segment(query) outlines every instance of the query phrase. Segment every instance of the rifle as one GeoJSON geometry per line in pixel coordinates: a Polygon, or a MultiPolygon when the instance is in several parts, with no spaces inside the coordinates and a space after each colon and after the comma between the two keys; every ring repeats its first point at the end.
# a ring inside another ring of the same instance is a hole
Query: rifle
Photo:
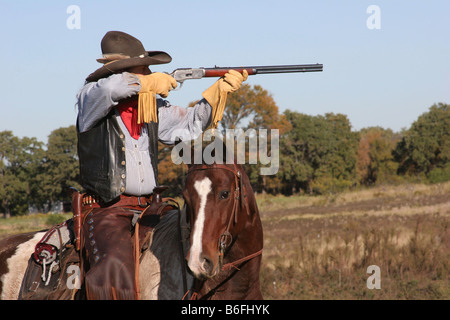
{"type": "Polygon", "coordinates": [[[319,72],[323,71],[323,64],[306,64],[304,65],[287,65],[265,66],[254,66],[228,67],[200,68],[179,68],[175,70],[170,74],[176,81],[180,83],[180,88],[181,88],[185,80],[194,79],[200,79],[206,77],[222,77],[230,70],[235,70],[241,73],[246,69],[249,75],[264,74],[285,73],[308,72],[319,72]]]}

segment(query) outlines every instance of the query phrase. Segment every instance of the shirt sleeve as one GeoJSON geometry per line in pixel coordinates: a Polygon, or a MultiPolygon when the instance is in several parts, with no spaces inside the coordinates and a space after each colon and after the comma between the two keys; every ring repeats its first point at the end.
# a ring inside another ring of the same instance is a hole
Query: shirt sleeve
{"type": "Polygon", "coordinates": [[[158,133],[159,139],[162,143],[170,145],[175,143],[178,138],[182,140],[191,140],[195,139],[208,127],[211,122],[211,107],[205,99],[200,100],[194,107],[183,108],[176,106],[172,106],[167,100],[157,99],[158,109],[158,133]]]}
{"type": "Polygon", "coordinates": [[[121,74],[115,74],[95,82],[87,83],[80,91],[77,96],[78,112],[78,128],[80,132],[84,132],[92,128],[97,122],[108,114],[113,107],[117,105],[119,100],[138,94],[141,88],[138,76],[125,72],[121,74]]]}

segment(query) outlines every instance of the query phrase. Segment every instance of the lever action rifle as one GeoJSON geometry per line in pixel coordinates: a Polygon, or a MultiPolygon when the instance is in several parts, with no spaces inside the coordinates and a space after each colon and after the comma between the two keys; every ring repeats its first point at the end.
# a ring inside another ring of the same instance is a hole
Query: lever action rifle
{"type": "Polygon", "coordinates": [[[170,74],[176,81],[180,83],[180,89],[182,86],[184,81],[190,79],[200,79],[206,77],[222,77],[230,70],[235,70],[241,73],[246,69],[249,75],[263,74],[284,73],[309,72],[319,72],[323,71],[323,64],[306,64],[304,65],[287,65],[265,66],[252,66],[230,67],[199,68],[179,68],[175,70],[170,74]]]}

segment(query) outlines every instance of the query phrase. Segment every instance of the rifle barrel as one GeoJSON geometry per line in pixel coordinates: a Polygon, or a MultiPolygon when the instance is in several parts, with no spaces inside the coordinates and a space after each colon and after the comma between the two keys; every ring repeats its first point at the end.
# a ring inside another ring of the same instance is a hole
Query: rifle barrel
{"type": "Polygon", "coordinates": [[[204,68],[205,72],[205,77],[220,77],[224,75],[229,70],[235,70],[242,73],[245,68],[249,75],[262,74],[286,73],[307,72],[319,72],[323,71],[323,64],[305,64],[303,65],[286,65],[264,66],[252,66],[230,67],[222,67],[208,68],[204,68]]]}
{"type": "Polygon", "coordinates": [[[308,64],[306,65],[293,65],[271,66],[267,66],[251,67],[255,69],[256,69],[256,73],[259,74],[282,73],[308,72],[319,72],[323,71],[323,65],[321,64],[308,64]]]}

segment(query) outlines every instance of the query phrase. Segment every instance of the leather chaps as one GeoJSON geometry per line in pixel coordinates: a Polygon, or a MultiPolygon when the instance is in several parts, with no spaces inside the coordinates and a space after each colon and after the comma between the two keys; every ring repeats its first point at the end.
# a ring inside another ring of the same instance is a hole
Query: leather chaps
{"type": "Polygon", "coordinates": [[[132,237],[130,231],[132,218],[134,215],[134,211],[123,208],[101,208],[93,209],[86,217],[82,232],[82,249],[85,256],[83,259],[83,270],[85,274],[84,280],[87,298],[93,300],[130,299],[136,299],[136,295],[134,285],[134,267],[133,244],[132,237]]]}
{"type": "MultiPolygon", "coordinates": [[[[139,298],[136,286],[136,267],[136,254],[140,254],[140,249],[135,249],[134,229],[132,223],[134,217],[141,214],[144,209],[138,210],[120,207],[95,208],[86,216],[82,228],[82,245],[84,280],[87,299],[92,300],[133,300],[139,298]]],[[[159,220],[159,216],[153,215],[139,221],[139,238],[143,239],[146,233],[152,230],[159,220]]]]}

